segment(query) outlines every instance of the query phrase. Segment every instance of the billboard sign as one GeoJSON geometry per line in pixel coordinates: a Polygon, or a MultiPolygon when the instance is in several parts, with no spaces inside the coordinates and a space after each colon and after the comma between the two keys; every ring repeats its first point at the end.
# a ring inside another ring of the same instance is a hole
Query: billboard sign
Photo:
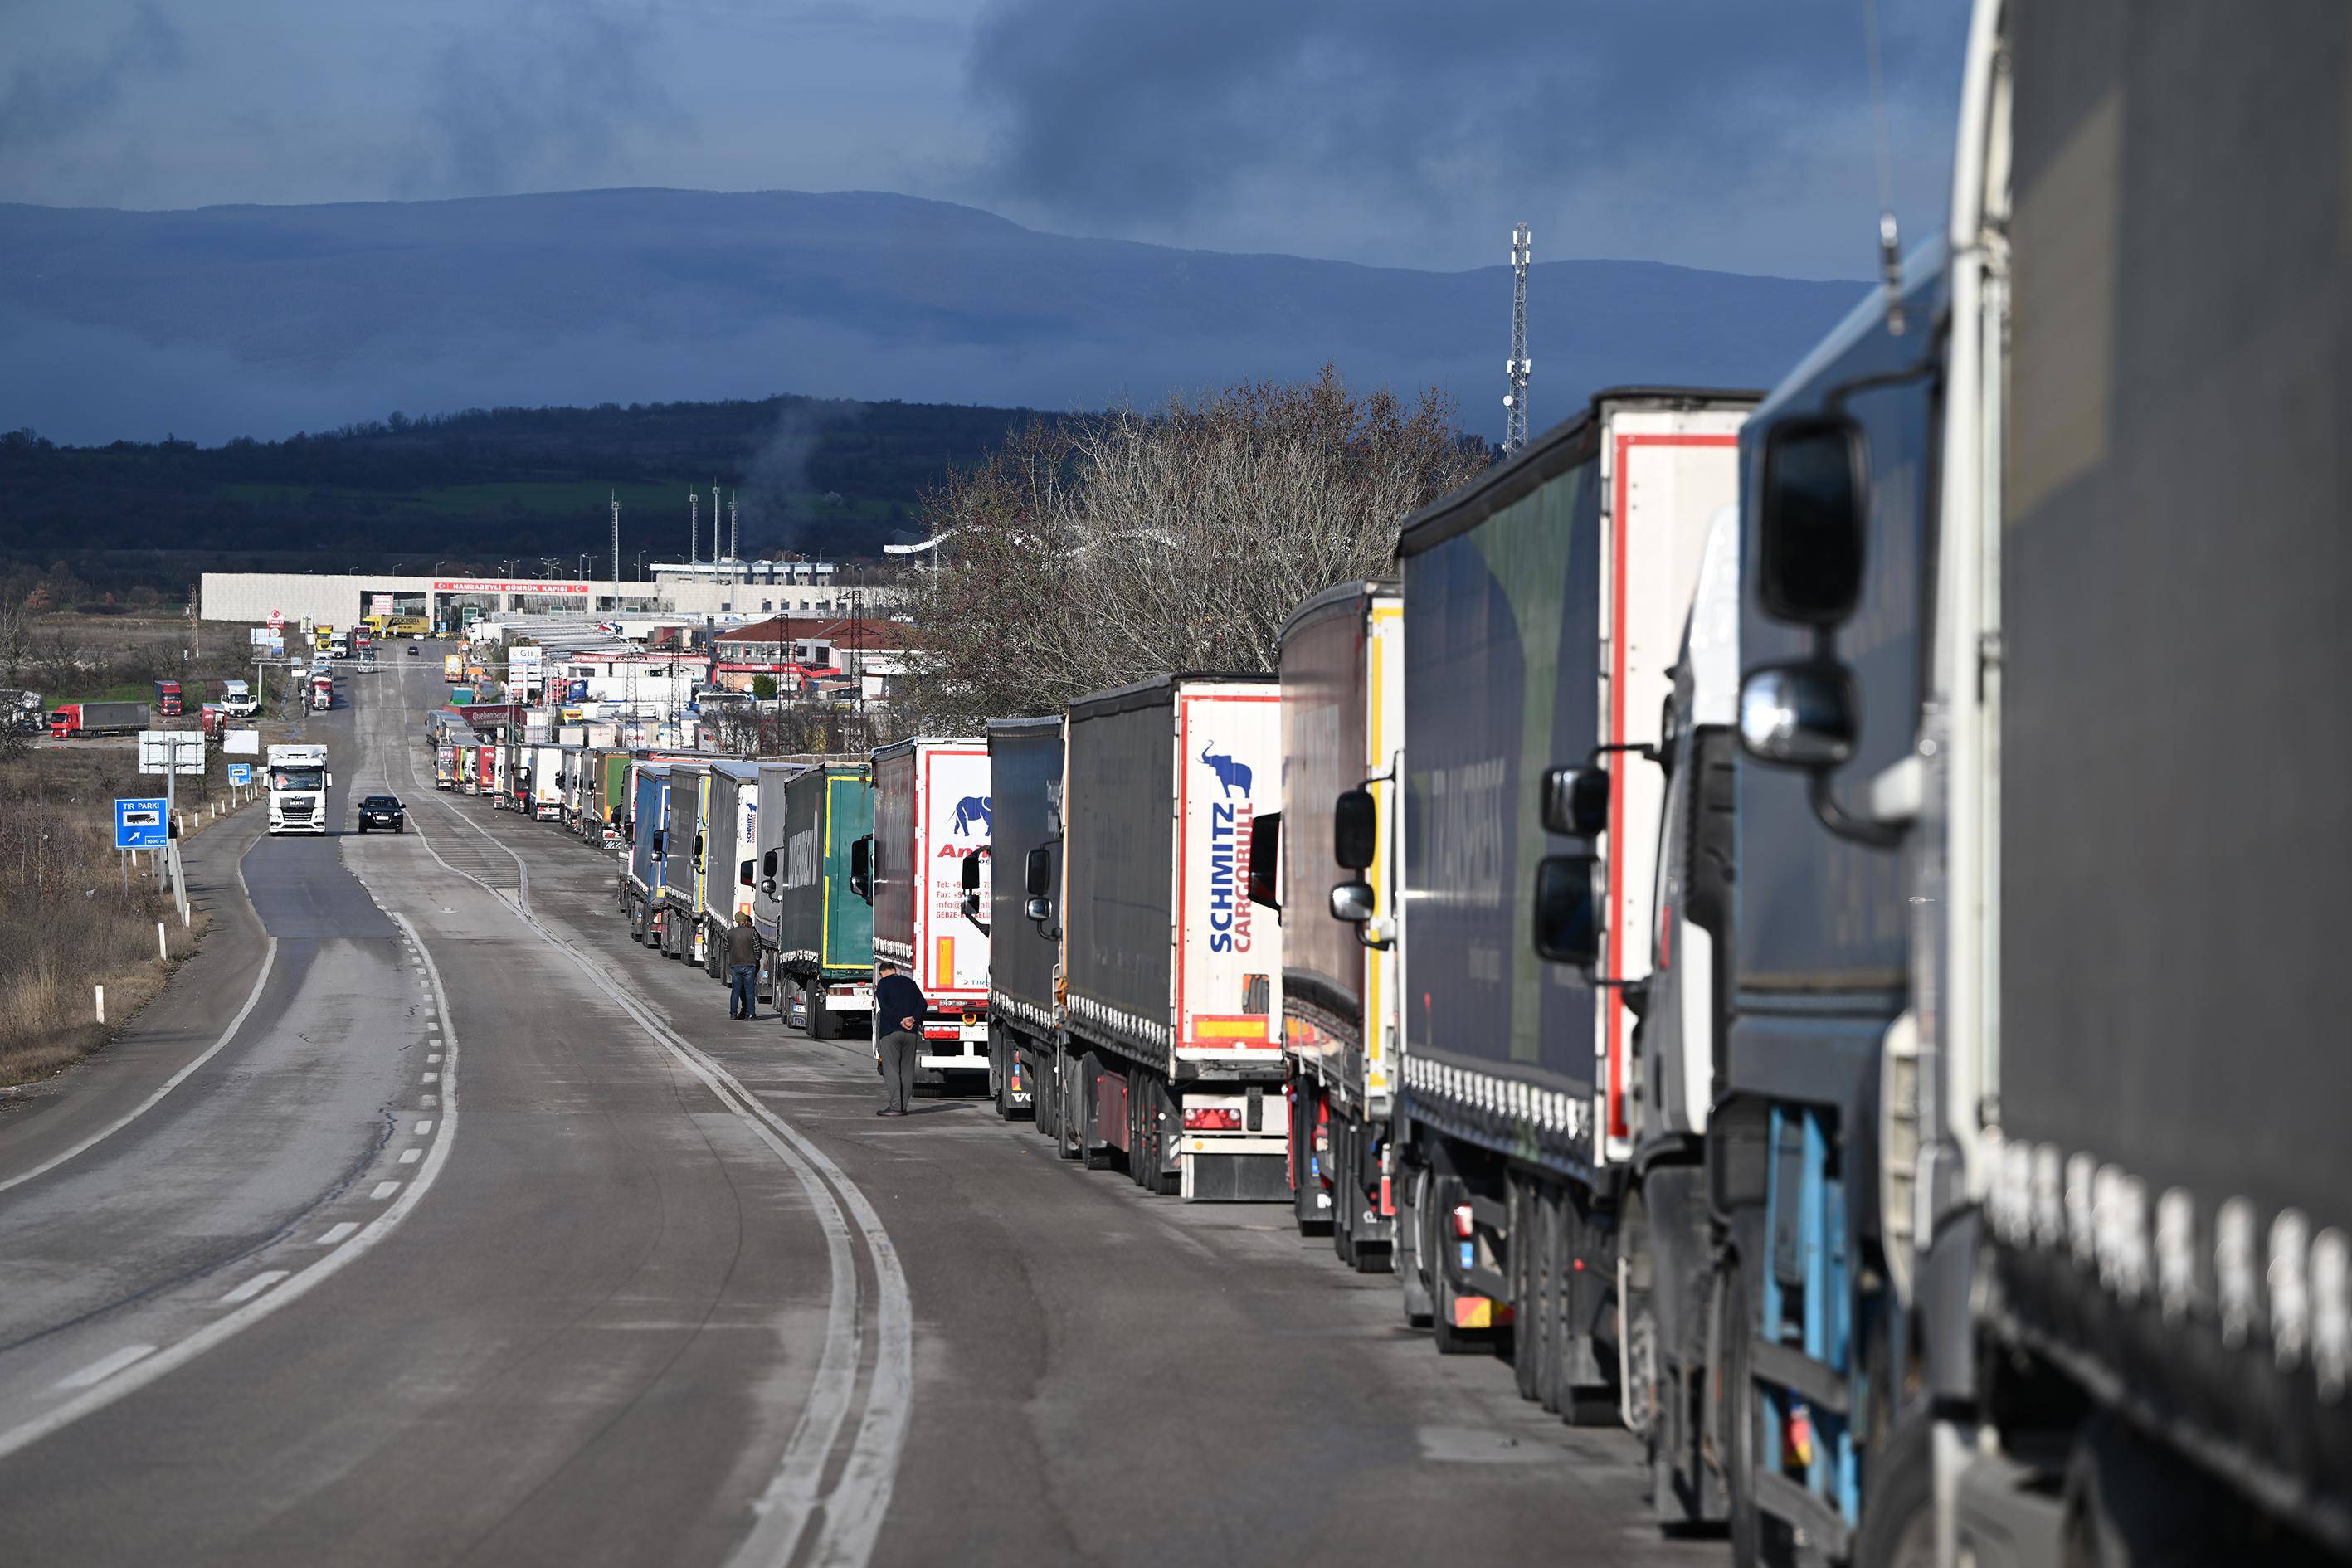
{"type": "Polygon", "coordinates": [[[199,731],[139,731],[139,771],[142,773],[203,774],[205,768],[203,733],[199,731]]]}

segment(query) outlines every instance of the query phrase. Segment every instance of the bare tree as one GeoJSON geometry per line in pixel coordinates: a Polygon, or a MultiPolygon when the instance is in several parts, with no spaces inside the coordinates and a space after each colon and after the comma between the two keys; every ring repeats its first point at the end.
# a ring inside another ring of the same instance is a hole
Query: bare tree
{"type": "Polygon", "coordinates": [[[1131,410],[1019,430],[981,468],[958,474],[925,504],[934,532],[950,533],[949,563],[917,591],[921,643],[903,691],[910,717],[929,727],[968,731],[987,718],[1047,711],[1079,695],[1169,669],[1271,671],[1282,623],[1302,600],[1339,582],[1390,573],[1401,520],[1478,473],[1486,450],[1454,432],[1449,404],[1433,392],[1409,406],[1384,389],[1359,398],[1329,367],[1310,384],[1246,385],[1145,414],[1131,410]]]}
{"type": "Polygon", "coordinates": [[[30,659],[36,619],[32,600],[35,585],[29,581],[14,578],[0,584],[0,685],[18,686],[30,659]]]}

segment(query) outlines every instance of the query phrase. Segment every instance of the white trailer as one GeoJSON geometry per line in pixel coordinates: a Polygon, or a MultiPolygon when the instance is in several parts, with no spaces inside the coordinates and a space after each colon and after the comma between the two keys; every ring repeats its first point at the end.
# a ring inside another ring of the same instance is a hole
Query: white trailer
{"type": "Polygon", "coordinates": [[[981,923],[989,902],[989,852],[992,831],[989,758],[984,740],[917,738],[874,752],[875,814],[869,864],[876,957],[905,964],[929,1003],[919,1074],[985,1073],[989,1066],[989,934],[981,923]],[[964,863],[975,859],[980,868],[977,904],[967,906],[964,863]]]}
{"type": "Polygon", "coordinates": [[[563,747],[552,744],[538,744],[528,749],[531,752],[530,793],[528,807],[531,819],[562,821],[565,808],[566,751],[563,747]]]}
{"type": "Polygon", "coordinates": [[[1083,699],[1069,709],[1063,790],[1063,908],[1046,912],[1063,930],[1066,1004],[1054,1071],[1062,1152],[1099,1167],[1123,1163],[1139,1185],[1194,1199],[1281,1201],[1288,1198],[1287,1126],[1281,1041],[1282,935],[1276,921],[1254,910],[1245,894],[1255,819],[1281,806],[1280,687],[1269,677],[1165,676],[1083,699]]]}

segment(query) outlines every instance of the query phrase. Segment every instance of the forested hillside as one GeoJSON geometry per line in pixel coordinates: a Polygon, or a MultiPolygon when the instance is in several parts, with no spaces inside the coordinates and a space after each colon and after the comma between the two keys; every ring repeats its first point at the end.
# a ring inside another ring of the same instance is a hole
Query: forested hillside
{"type": "Polygon", "coordinates": [[[792,549],[846,559],[875,555],[893,535],[915,533],[920,496],[957,466],[978,462],[1027,413],[1000,408],[780,396],[752,401],[477,410],[439,417],[386,419],[270,442],[241,439],[205,448],[182,439],[80,447],[56,445],[27,430],[0,437],[0,556],[22,566],[69,562],[94,582],[108,574],[84,560],[91,552],[201,552],[210,566],[428,567],[436,557],[484,565],[509,559],[596,555],[598,574],[609,571],[609,493],[623,500],[623,558],[682,559],[688,545],[688,490],[701,495],[703,553],[709,553],[709,484],[740,496],[743,552],[792,549]]]}

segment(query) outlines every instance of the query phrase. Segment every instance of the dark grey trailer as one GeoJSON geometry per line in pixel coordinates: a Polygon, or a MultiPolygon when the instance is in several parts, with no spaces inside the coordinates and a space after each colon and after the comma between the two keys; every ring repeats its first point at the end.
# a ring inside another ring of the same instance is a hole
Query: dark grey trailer
{"type": "Polygon", "coordinates": [[[1246,896],[1249,845],[1256,815],[1280,809],[1279,685],[1261,676],[1163,676],[1083,699],[1069,708],[1065,770],[1063,900],[1049,917],[1064,930],[1066,998],[1054,1088],[1065,1152],[1100,1167],[1123,1163],[1139,1185],[1195,1199],[1286,1200],[1286,1128],[1279,1037],[1281,958],[1279,926],[1257,917],[1246,896]]]}
{"type": "Polygon", "coordinates": [[[991,1089],[1000,1115],[1009,1117],[1024,1107],[1040,1112],[1042,1131],[1052,1131],[1035,1098],[1042,1069],[1050,1068],[1060,1015],[1055,991],[1061,958],[1058,925],[1027,919],[1029,900],[1059,897],[1065,719],[1057,714],[1039,718],[992,721],[986,727],[993,813],[992,857],[1001,861],[992,881],[990,957],[991,1089]]]}
{"type": "Polygon", "coordinates": [[[763,767],[761,778],[762,844],[755,917],[772,950],[770,979],[780,1015],[797,1015],[811,1038],[830,1039],[872,1022],[873,912],[857,849],[874,830],[873,770],[862,760],[787,769],[763,767]]]}

